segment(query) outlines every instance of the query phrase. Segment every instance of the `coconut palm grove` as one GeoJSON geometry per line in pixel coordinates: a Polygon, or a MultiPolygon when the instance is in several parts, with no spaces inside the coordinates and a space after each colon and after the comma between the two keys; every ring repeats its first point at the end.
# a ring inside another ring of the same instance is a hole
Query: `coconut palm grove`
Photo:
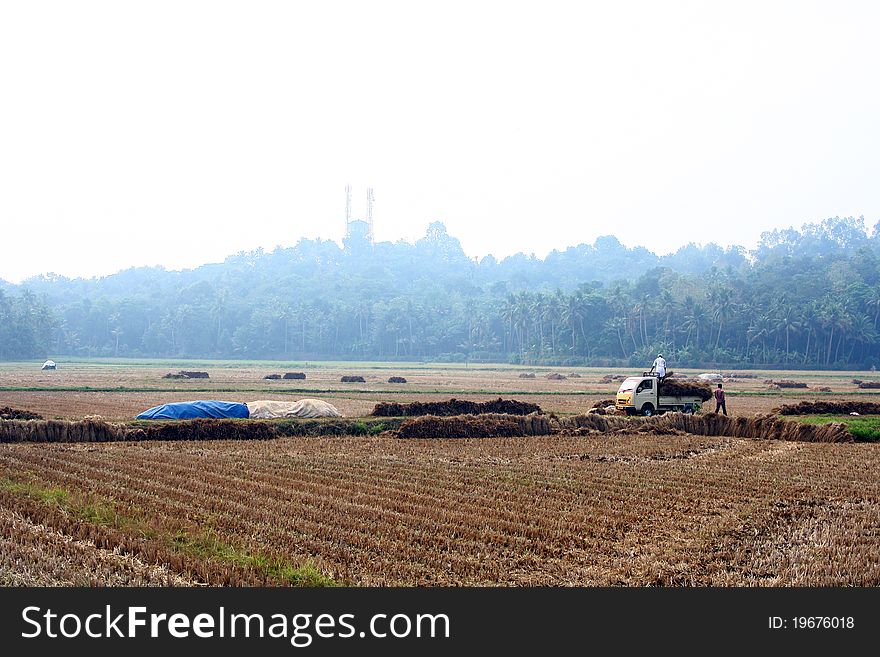
{"type": "Polygon", "coordinates": [[[363,235],[348,236],[341,246],[330,240],[300,240],[293,248],[237,253],[220,262],[182,271],[135,267],[107,277],[84,280],[47,274],[15,284],[0,281],[0,360],[14,360],[60,356],[279,359],[327,359],[625,366],[649,364],[659,350],[678,367],[724,366],[867,369],[880,362],[880,231],[862,218],[845,217],[764,233],[756,248],[686,245],[673,254],[659,256],[642,247],[628,248],[612,235],[550,253],[543,259],[521,253],[499,260],[491,256],[470,259],[442,223],[434,222],[417,242],[373,242],[363,235]]]}

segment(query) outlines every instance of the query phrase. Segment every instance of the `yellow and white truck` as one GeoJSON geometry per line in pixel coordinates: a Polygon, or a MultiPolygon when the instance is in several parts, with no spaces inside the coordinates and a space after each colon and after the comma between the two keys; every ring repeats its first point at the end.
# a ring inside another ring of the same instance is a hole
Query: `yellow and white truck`
{"type": "Polygon", "coordinates": [[[616,398],[616,408],[628,415],[637,415],[650,416],[670,411],[693,413],[700,409],[703,402],[709,398],[711,391],[707,386],[696,384],[689,385],[677,381],[660,383],[656,375],[645,373],[641,376],[634,376],[626,378],[619,387],[616,398]]]}

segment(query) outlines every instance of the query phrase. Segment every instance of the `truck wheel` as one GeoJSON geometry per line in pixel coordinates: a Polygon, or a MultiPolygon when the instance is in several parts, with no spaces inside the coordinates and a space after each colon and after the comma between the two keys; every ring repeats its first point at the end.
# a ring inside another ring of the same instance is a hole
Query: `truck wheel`
{"type": "Polygon", "coordinates": [[[649,417],[654,415],[655,410],[652,404],[648,403],[641,408],[642,415],[649,417]]]}

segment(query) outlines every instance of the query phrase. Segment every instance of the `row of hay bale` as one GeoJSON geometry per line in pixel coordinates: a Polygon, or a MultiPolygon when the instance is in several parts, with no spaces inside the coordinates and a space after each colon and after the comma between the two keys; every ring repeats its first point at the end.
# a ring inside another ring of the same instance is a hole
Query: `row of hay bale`
{"type": "MultiPolygon", "coordinates": [[[[523,415],[491,414],[444,416],[424,415],[403,420],[399,427],[385,433],[399,438],[473,438],[535,436],[555,434],[611,433],[641,433],[664,434],[681,432],[706,436],[722,436],[751,439],[814,442],[852,442],[853,437],[843,423],[815,425],[786,420],[774,415],[760,415],[753,418],[724,416],[715,414],[697,415],[674,413],[646,418],[630,418],[619,416],[588,414],[564,418],[554,418],[538,413],[523,415]]],[[[41,442],[61,443],[160,440],[265,440],[284,435],[297,435],[293,425],[282,427],[262,421],[204,419],[143,425],[109,423],[102,420],[87,419],[79,421],[43,420],[0,420],[0,443],[41,442]]],[[[352,428],[338,422],[329,433],[348,433],[352,428]]],[[[310,430],[309,435],[326,435],[318,425],[310,430]]],[[[370,433],[366,425],[363,432],[370,433]]]]}
{"type": "Polygon", "coordinates": [[[263,440],[275,438],[274,428],[268,423],[253,421],[201,419],[187,421],[159,423],[147,426],[112,423],[101,420],[85,419],[78,421],[50,420],[34,420],[28,421],[0,420],[0,443],[44,442],[55,443],[87,443],[121,441],[165,440],[169,441],[192,440],[263,440]]]}
{"type": "Polygon", "coordinates": [[[512,399],[508,400],[500,398],[486,402],[476,402],[452,398],[448,401],[403,403],[391,402],[381,402],[376,405],[370,415],[381,417],[406,417],[430,415],[435,416],[447,416],[493,414],[526,415],[533,413],[543,413],[542,409],[536,404],[516,400],[512,399]]]}
{"type": "Polygon", "coordinates": [[[809,442],[852,442],[854,438],[844,423],[834,423],[815,425],[786,420],[770,414],[747,417],[731,417],[714,413],[699,415],[676,413],[667,414],[645,418],[630,418],[619,416],[588,414],[558,419],[559,432],[564,433],[592,430],[598,433],[641,432],[664,434],[674,431],[706,436],[719,436],[765,440],[779,440],[809,442]]]}

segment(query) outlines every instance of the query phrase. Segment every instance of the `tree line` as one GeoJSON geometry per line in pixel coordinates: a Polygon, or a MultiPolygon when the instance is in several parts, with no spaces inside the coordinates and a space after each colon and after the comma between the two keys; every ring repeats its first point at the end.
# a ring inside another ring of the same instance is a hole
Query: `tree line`
{"type": "Polygon", "coordinates": [[[678,366],[781,366],[793,368],[867,368],[880,362],[880,240],[876,226],[869,232],[863,219],[850,217],[765,233],[755,250],[689,244],[670,256],[656,256],[642,247],[627,248],[612,236],[552,253],[543,259],[519,254],[501,260],[468,258],[457,241],[436,221],[416,244],[403,242],[370,244],[362,239],[347,239],[341,247],[332,241],[302,240],[293,248],[238,253],[221,262],[177,273],[157,268],[134,268],[100,279],[71,279],[50,274],[0,288],[0,360],[69,356],[260,358],[291,360],[346,359],[504,362],[527,364],[644,366],[660,351],[678,366]]]}

